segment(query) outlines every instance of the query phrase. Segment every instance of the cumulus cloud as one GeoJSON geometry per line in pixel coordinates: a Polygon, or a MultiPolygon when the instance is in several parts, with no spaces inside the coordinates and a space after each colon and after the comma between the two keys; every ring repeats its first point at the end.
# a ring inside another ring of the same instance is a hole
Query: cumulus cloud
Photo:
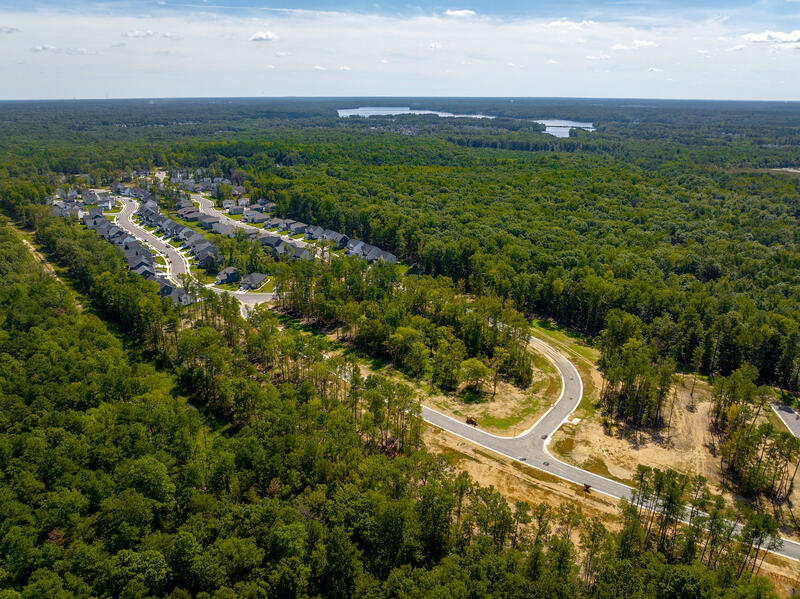
{"type": "Polygon", "coordinates": [[[441,48],[441,43],[437,41],[434,41],[429,44],[429,48],[432,49],[437,49],[441,48]]]}
{"type": "Polygon", "coordinates": [[[650,72],[659,73],[664,71],[664,69],[652,66],[648,68],[648,72],[650,72]]]}
{"type": "Polygon", "coordinates": [[[730,52],[739,51],[743,50],[746,47],[742,44],[738,44],[738,45],[733,46],[726,49],[726,51],[730,52]]]}
{"type": "Polygon", "coordinates": [[[152,37],[156,34],[153,31],[148,29],[149,30],[134,30],[126,32],[123,35],[130,38],[145,38],[152,37]]]}
{"type": "Polygon", "coordinates": [[[567,19],[563,19],[554,21],[544,24],[545,27],[554,28],[565,30],[574,30],[576,31],[581,30],[590,25],[594,25],[595,21],[587,21],[585,20],[578,22],[567,19]]]}
{"type": "Polygon", "coordinates": [[[344,66],[340,66],[339,69],[341,71],[350,71],[352,70],[351,67],[342,65],[344,66]]]}
{"type": "Polygon", "coordinates": [[[20,32],[20,30],[14,27],[3,26],[1,27],[0,28],[0,34],[11,34],[20,32]]]}
{"type": "Polygon", "coordinates": [[[92,50],[88,50],[84,48],[76,47],[57,47],[52,45],[45,44],[39,45],[32,47],[31,51],[35,53],[47,53],[69,55],[93,55],[98,53],[92,50]]]}
{"type": "Polygon", "coordinates": [[[451,17],[471,17],[475,15],[475,11],[467,9],[449,9],[445,11],[445,15],[451,17]]]}
{"type": "Polygon", "coordinates": [[[274,41],[279,39],[277,35],[270,31],[259,31],[254,33],[250,36],[249,41],[254,42],[267,42],[274,41]]]}
{"type": "Polygon", "coordinates": [[[275,51],[275,55],[279,57],[284,57],[289,56],[292,54],[290,52],[286,51],[277,51],[276,53],[275,51]]]}
{"type": "Polygon", "coordinates": [[[592,61],[599,60],[606,60],[610,58],[610,56],[608,55],[603,54],[601,55],[587,55],[585,58],[588,60],[594,60],[592,61]]]}
{"type": "Polygon", "coordinates": [[[161,35],[162,38],[168,39],[174,41],[178,41],[182,39],[182,35],[172,32],[163,32],[161,35]]]}
{"type": "Polygon", "coordinates": [[[795,30],[791,32],[785,32],[766,30],[760,33],[749,33],[742,36],[743,39],[750,42],[757,43],[786,44],[792,44],[800,42],[800,30],[795,30]]]}
{"type": "Polygon", "coordinates": [[[325,71],[327,70],[326,67],[319,65],[315,65],[313,68],[314,70],[319,71],[325,71]]]}
{"type": "Polygon", "coordinates": [[[656,43],[651,41],[645,40],[641,40],[635,39],[629,44],[621,44],[619,43],[612,45],[611,49],[615,51],[620,51],[633,50],[642,48],[647,47],[655,47],[658,45],[656,43]]]}

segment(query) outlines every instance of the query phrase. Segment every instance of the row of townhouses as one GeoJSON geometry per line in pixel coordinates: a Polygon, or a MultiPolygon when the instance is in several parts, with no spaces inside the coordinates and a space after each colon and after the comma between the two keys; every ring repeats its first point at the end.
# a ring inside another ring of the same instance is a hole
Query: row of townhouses
{"type": "MultiPolygon", "coordinates": [[[[137,214],[147,226],[154,227],[164,236],[174,240],[179,241],[188,246],[201,267],[211,267],[220,262],[221,258],[218,249],[201,234],[188,227],[175,222],[160,214],[158,205],[153,201],[148,201],[141,205],[137,214]]],[[[191,204],[187,199],[180,202],[187,202],[191,204]]]]}
{"type": "MultiPolygon", "coordinates": [[[[372,263],[379,261],[394,264],[398,262],[396,256],[377,247],[355,239],[351,239],[346,235],[332,230],[290,219],[283,219],[267,215],[265,211],[274,209],[274,203],[258,204],[251,206],[241,204],[242,200],[235,204],[231,201],[223,201],[223,208],[227,210],[229,214],[242,214],[242,222],[253,224],[263,224],[265,229],[277,229],[277,232],[292,235],[303,235],[307,240],[323,241],[331,245],[334,249],[345,250],[345,255],[354,256],[372,263]]],[[[279,241],[288,244],[293,243],[282,239],[278,236],[268,234],[260,237],[264,245],[277,246],[279,241]]],[[[201,214],[198,219],[200,225],[205,226],[201,214]]]]}
{"type": "Polygon", "coordinates": [[[123,251],[129,271],[157,283],[159,287],[158,293],[163,297],[168,297],[174,304],[189,305],[194,300],[184,289],[174,284],[158,272],[153,255],[150,251],[123,229],[114,224],[105,217],[100,207],[92,207],[83,217],[83,223],[88,229],[92,230],[100,237],[112,243],[123,251]]]}

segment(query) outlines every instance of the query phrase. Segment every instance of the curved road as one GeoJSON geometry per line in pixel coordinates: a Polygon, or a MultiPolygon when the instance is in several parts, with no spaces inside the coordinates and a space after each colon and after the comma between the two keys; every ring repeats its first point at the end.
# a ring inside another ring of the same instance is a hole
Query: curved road
{"type": "MultiPolygon", "coordinates": [[[[187,258],[176,248],[131,220],[133,215],[139,208],[138,202],[130,198],[120,197],[119,199],[123,206],[122,210],[117,215],[117,224],[135,237],[146,243],[152,249],[164,257],[167,261],[167,278],[176,283],[181,284],[178,275],[186,274],[191,276],[191,270],[187,258]]],[[[207,284],[206,287],[216,293],[228,293],[236,298],[242,305],[244,315],[247,308],[274,299],[274,293],[256,293],[224,291],[207,284]]]]}
{"type": "Polygon", "coordinates": [[[176,248],[142,227],[133,222],[132,217],[139,207],[138,201],[125,197],[117,197],[122,205],[122,209],[116,216],[117,225],[153,249],[165,258],[167,265],[166,278],[177,284],[182,282],[176,277],[190,273],[188,262],[181,252],[176,248]]]}
{"type": "MultiPolygon", "coordinates": [[[[541,352],[555,365],[562,379],[562,391],[557,401],[543,416],[526,431],[516,437],[504,437],[491,434],[423,405],[421,410],[423,419],[430,424],[492,451],[547,473],[579,485],[590,484],[593,492],[599,492],[617,499],[626,498],[630,500],[633,488],[558,460],[549,453],[548,445],[552,436],[572,414],[582,400],[583,386],[578,370],[568,359],[545,342],[532,337],[529,344],[541,352]]],[[[119,225],[146,242],[161,253],[172,257],[173,273],[189,272],[189,266],[182,254],[175,248],[131,221],[131,216],[138,208],[138,203],[128,198],[122,198],[123,211],[119,213],[119,225]]],[[[242,312],[245,317],[248,307],[273,299],[274,294],[237,292],[232,294],[242,305],[242,312]]],[[[242,228],[253,228],[217,211],[210,200],[194,195],[200,204],[201,212],[225,219],[242,228]]],[[[774,553],[796,560],[800,560],[800,543],[783,538],[783,547],[774,553]]],[[[209,287],[216,292],[223,291],[209,287]]]]}
{"type": "MultiPolygon", "coordinates": [[[[577,408],[582,398],[583,386],[577,369],[566,357],[541,340],[532,337],[530,344],[548,358],[556,367],[562,379],[562,391],[556,403],[535,423],[526,431],[514,437],[502,437],[488,433],[423,405],[422,416],[426,422],[494,452],[578,485],[589,484],[592,492],[599,492],[618,499],[625,498],[630,500],[633,488],[558,460],[549,453],[548,445],[553,435],[577,408]]],[[[773,553],[796,560],[800,560],[800,543],[784,538],[782,547],[773,553]]],[[[737,531],[741,532],[741,527],[737,525],[737,531]]]]}

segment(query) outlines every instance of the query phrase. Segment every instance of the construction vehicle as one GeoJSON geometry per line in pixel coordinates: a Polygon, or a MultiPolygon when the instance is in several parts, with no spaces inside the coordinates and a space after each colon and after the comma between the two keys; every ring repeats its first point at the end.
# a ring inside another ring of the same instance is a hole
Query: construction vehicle
{"type": "Polygon", "coordinates": [[[470,416],[466,416],[466,423],[469,425],[477,427],[478,423],[476,419],[470,416]]]}

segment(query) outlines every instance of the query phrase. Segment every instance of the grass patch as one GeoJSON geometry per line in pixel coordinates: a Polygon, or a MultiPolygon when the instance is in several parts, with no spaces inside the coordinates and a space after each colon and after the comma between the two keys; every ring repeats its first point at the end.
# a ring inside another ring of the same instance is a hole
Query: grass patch
{"type": "Polygon", "coordinates": [[[166,262],[162,256],[158,254],[155,255],[155,263],[161,266],[166,266],[166,262]]]}
{"type": "Polygon", "coordinates": [[[239,283],[238,282],[234,283],[215,284],[215,287],[220,290],[232,292],[238,291],[239,287],[239,283]]]}
{"type": "Polygon", "coordinates": [[[259,288],[255,290],[250,290],[246,293],[270,293],[274,292],[275,287],[275,283],[274,279],[267,279],[267,281],[259,288]]]}
{"type": "Polygon", "coordinates": [[[493,417],[489,415],[485,415],[481,416],[480,425],[501,430],[506,430],[512,426],[516,425],[526,417],[536,412],[539,405],[538,401],[534,401],[526,406],[512,416],[504,417],[493,417]]]}

